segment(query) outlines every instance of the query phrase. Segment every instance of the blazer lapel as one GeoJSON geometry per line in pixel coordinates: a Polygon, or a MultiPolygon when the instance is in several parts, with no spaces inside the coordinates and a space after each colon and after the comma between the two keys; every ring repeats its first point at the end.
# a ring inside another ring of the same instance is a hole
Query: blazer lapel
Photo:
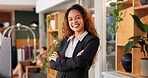
{"type": "Polygon", "coordinates": [[[67,42],[66,42],[65,46],[63,48],[62,53],[61,53],[64,58],[65,56],[66,48],[67,48],[70,42],[70,40],[67,42]]]}
{"type": "Polygon", "coordinates": [[[77,55],[79,51],[80,52],[81,51],[81,47],[82,47],[81,43],[83,42],[79,41],[78,42],[74,50],[73,57],[77,55]]]}

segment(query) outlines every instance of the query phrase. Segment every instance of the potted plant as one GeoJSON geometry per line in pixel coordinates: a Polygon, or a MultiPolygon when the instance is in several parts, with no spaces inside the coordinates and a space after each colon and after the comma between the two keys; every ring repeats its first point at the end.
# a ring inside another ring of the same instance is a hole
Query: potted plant
{"type": "MultiPolygon", "coordinates": [[[[109,3],[111,4],[109,5],[114,8],[113,10],[109,15],[113,17],[114,18],[110,24],[112,24],[110,25],[116,24],[115,27],[115,28],[108,29],[110,30],[108,31],[112,34],[110,35],[115,35],[116,32],[118,32],[118,28],[121,26],[117,25],[122,21],[123,21],[126,14],[127,10],[123,9],[128,7],[124,6],[124,0],[118,0],[114,2],[109,3]],[[120,11],[123,10],[125,11],[120,11]]],[[[124,54],[122,57],[121,62],[122,60],[122,65],[125,71],[128,72],[132,72],[132,59],[131,55],[132,57],[131,53],[126,53],[128,54],[124,54]]]]}
{"type": "Polygon", "coordinates": [[[135,15],[131,15],[137,25],[140,30],[147,34],[146,36],[134,36],[130,37],[128,43],[125,45],[124,50],[125,53],[130,52],[130,49],[133,48],[139,48],[142,53],[143,51],[144,58],[141,58],[141,75],[144,76],[148,76],[148,70],[146,69],[148,66],[148,25],[142,23],[139,18],[135,15]]]}
{"type": "Polygon", "coordinates": [[[144,5],[148,4],[148,0],[140,0],[140,2],[143,6],[144,5]]]}

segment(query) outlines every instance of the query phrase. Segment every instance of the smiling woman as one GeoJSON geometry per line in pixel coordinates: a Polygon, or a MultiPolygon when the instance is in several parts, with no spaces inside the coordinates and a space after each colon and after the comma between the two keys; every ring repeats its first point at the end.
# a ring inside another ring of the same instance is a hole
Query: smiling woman
{"type": "MultiPolygon", "coordinates": [[[[84,31],[84,25],[83,18],[79,11],[75,10],[71,10],[69,13],[68,18],[68,22],[70,27],[75,33],[76,34],[77,34],[78,32],[78,37],[80,33],[81,35],[84,31]]],[[[75,34],[75,37],[77,36],[75,34]]]]}
{"type": "Polygon", "coordinates": [[[58,71],[56,78],[88,78],[88,72],[90,68],[93,64],[94,63],[93,61],[97,52],[100,42],[99,38],[98,38],[96,30],[94,26],[94,24],[92,20],[91,16],[87,10],[87,9],[82,6],[78,4],[75,4],[67,10],[65,14],[63,31],[64,35],[64,39],[62,40],[60,45],[59,46],[57,50],[57,52],[54,52],[51,57],[50,62],[50,68],[51,68],[58,71]]]}

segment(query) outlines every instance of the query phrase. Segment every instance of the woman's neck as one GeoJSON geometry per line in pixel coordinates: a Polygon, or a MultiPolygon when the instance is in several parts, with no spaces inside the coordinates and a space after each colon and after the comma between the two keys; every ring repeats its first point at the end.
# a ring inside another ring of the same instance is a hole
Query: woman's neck
{"type": "Polygon", "coordinates": [[[80,31],[82,32],[75,32],[74,37],[77,38],[82,35],[85,31],[80,31]]]}

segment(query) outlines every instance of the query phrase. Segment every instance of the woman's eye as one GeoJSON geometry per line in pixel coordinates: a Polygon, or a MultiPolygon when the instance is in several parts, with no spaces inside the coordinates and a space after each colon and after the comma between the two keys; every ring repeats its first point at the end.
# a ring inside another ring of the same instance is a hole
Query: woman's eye
{"type": "Polygon", "coordinates": [[[68,19],[68,21],[72,21],[72,19],[68,19]]]}
{"type": "Polygon", "coordinates": [[[76,17],[76,19],[80,19],[82,17],[76,17]]]}

